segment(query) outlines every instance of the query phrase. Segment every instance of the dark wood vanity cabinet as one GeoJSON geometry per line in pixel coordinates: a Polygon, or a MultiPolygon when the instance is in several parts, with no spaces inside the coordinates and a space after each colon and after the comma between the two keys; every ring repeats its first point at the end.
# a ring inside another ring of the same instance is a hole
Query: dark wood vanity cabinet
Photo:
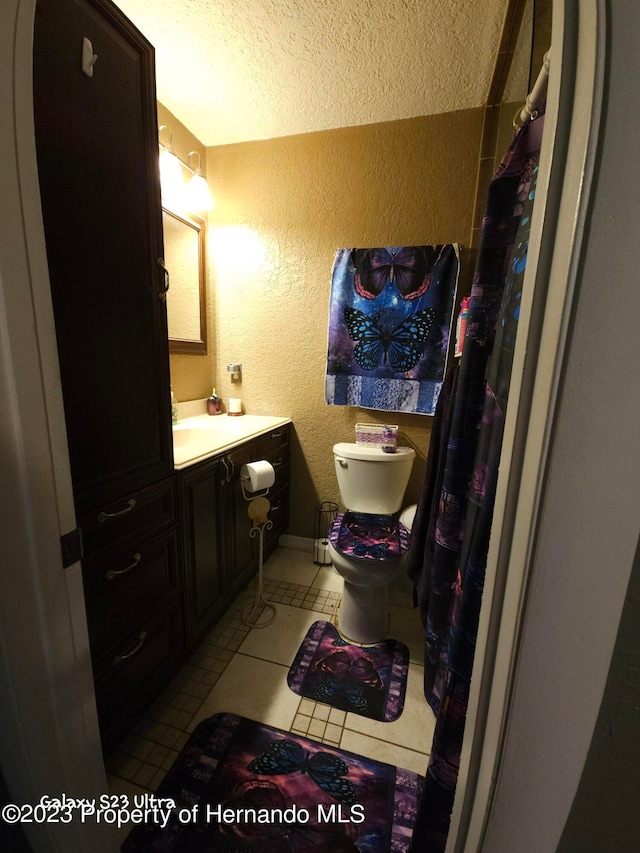
{"type": "Polygon", "coordinates": [[[224,476],[220,457],[187,468],[178,475],[178,487],[181,522],[181,553],[184,570],[184,609],[187,646],[192,647],[200,640],[210,625],[220,616],[224,603],[223,563],[221,551],[222,527],[220,508],[221,494],[221,480],[224,476]]]}
{"type": "Polygon", "coordinates": [[[242,465],[264,458],[272,462],[276,472],[276,482],[267,497],[272,507],[269,517],[273,524],[272,530],[265,531],[264,559],[268,558],[277,546],[279,537],[288,526],[289,488],[289,426],[285,425],[255,439],[245,442],[225,454],[182,469],[178,474],[178,485],[180,509],[180,533],[184,578],[187,649],[192,648],[207,632],[256,573],[259,565],[259,537],[250,535],[252,524],[248,515],[248,502],[243,496],[240,481],[242,465]]]}
{"type": "Polygon", "coordinates": [[[39,180],[76,514],[84,545],[82,564],[98,713],[105,749],[111,748],[179,664],[184,648],[170,405],[168,340],[162,260],[163,252],[158,156],[154,53],[152,46],[109,0],[37,0],[34,30],[34,119],[39,180]]]}

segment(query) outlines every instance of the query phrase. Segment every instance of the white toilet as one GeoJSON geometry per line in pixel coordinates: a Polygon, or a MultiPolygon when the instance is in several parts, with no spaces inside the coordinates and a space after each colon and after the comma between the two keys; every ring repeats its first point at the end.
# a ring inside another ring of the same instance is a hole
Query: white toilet
{"type": "Polygon", "coordinates": [[[409,546],[409,532],[395,515],[400,510],[416,452],[410,447],[398,447],[395,453],[386,453],[378,446],[338,443],[333,448],[337,478],[342,501],[347,510],[337,516],[330,529],[328,550],[334,567],[344,579],[344,591],[338,617],[338,627],[345,639],[368,645],[382,641],[386,636],[388,620],[388,585],[404,566],[409,546]]]}

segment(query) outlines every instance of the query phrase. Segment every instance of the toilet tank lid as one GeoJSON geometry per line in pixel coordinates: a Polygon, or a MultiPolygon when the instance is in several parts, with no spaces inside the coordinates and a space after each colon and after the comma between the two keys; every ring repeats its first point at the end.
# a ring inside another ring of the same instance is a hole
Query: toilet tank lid
{"type": "Polygon", "coordinates": [[[359,445],[355,443],[342,442],[334,445],[333,450],[334,455],[339,457],[358,460],[388,462],[400,462],[412,459],[415,455],[414,449],[409,447],[403,446],[397,447],[396,453],[387,453],[382,450],[381,446],[377,445],[359,445]]]}

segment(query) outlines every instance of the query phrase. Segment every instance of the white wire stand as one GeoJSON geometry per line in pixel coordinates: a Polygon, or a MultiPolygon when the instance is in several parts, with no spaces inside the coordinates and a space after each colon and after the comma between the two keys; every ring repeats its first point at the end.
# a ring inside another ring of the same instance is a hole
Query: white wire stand
{"type": "Polygon", "coordinates": [[[240,481],[244,498],[249,502],[248,515],[252,522],[252,527],[249,534],[252,538],[259,535],[259,553],[258,586],[257,597],[252,607],[250,603],[241,611],[241,620],[244,625],[254,628],[265,628],[272,624],[277,614],[276,609],[272,603],[265,597],[263,589],[263,559],[264,531],[273,528],[273,523],[268,517],[271,506],[266,496],[268,489],[256,495],[247,495],[243,480],[249,480],[241,475],[240,481]],[[255,613],[261,603],[263,609],[255,613]]]}

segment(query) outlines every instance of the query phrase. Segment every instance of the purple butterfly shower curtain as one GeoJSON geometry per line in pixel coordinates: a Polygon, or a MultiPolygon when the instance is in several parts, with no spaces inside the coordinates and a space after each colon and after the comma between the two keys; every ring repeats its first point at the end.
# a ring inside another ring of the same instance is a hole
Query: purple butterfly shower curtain
{"type": "Polygon", "coordinates": [[[445,849],[459,768],[487,558],[522,287],[544,119],[539,117],[519,130],[491,182],[471,294],[466,335],[460,364],[451,368],[438,402],[424,485],[413,526],[408,568],[425,628],[425,696],[437,716],[434,738],[410,850],[414,853],[439,853],[445,849]]]}
{"type": "Polygon", "coordinates": [[[332,271],[325,398],[329,405],[349,405],[388,411],[433,414],[445,372],[453,306],[457,287],[459,266],[457,245],[445,245],[364,249],[339,249],[336,254],[332,271]]]}

